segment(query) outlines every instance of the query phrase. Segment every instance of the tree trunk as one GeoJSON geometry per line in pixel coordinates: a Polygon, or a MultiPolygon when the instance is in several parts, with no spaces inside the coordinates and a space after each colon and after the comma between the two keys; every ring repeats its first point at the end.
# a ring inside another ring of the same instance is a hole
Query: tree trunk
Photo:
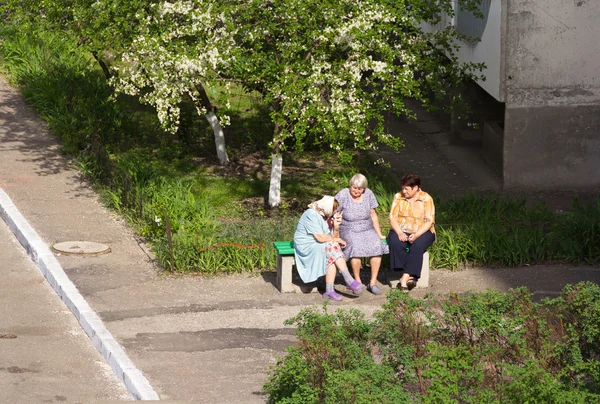
{"type": "Polygon", "coordinates": [[[96,51],[92,51],[91,53],[100,66],[105,76],[106,80],[110,80],[113,76],[105,62],[99,57],[97,52],[96,51]]]}
{"type": "Polygon", "coordinates": [[[213,111],[209,111],[205,116],[213,130],[214,133],[217,156],[221,164],[225,164],[229,163],[229,159],[226,150],[225,143],[225,139],[223,130],[217,117],[213,111]]]}
{"type": "Polygon", "coordinates": [[[223,129],[214,111],[214,109],[206,92],[202,85],[198,84],[196,88],[200,96],[202,107],[207,111],[205,116],[214,133],[217,156],[221,164],[227,164],[230,162],[226,151],[225,140],[223,129]]]}
{"type": "Polygon", "coordinates": [[[275,207],[281,204],[281,200],[280,192],[281,188],[282,164],[283,161],[282,155],[273,153],[272,156],[272,166],[270,183],[269,194],[269,207],[275,207]]]}
{"type": "Polygon", "coordinates": [[[280,130],[280,124],[276,122],[274,146],[272,157],[272,168],[271,173],[268,205],[273,208],[281,204],[281,188],[282,166],[281,143],[276,138],[280,130]]]}

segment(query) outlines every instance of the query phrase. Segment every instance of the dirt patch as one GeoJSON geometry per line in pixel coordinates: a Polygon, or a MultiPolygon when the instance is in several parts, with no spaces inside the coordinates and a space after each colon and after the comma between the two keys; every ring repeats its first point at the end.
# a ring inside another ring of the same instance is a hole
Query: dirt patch
{"type": "Polygon", "coordinates": [[[281,204],[279,208],[273,209],[269,207],[267,199],[263,197],[255,197],[253,198],[248,198],[238,202],[240,209],[246,213],[246,218],[262,218],[266,217],[270,218],[285,217],[292,215],[300,214],[306,210],[307,205],[305,202],[295,198],[282,198],[281,204]]]}

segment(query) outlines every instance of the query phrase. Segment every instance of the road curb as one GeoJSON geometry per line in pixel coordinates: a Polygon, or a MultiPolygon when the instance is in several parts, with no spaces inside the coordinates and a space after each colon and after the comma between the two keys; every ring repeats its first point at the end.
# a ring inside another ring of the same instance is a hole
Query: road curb
{"type": "Polygon", "coordinates": [[[105,360],[111,367],[117,376],[123,383],[130,395],[137,400],[159,400],[158,395],[143,374],[132,362],[119,344],[105,326],[97,314],[89,305],[66,274],[64,270],[54,255],[23,216],[7,194],[0,187],[0,215],[25,249],[28,255],[38,268],[61,299],[73,314],[105,360]]]}

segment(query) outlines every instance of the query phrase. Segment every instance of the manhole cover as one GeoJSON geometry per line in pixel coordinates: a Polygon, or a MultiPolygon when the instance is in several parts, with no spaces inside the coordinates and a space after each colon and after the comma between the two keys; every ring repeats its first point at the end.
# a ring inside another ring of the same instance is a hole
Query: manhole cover
{"type": "Polygon", "coordinates": [[[64,254],[87,255],[97,255],[107,253],[111,251],[107,245],[99,243],[86,241],[67,241],[63,242],[57,243],[52,246],[52,250],[57,253],[64,254]]]}

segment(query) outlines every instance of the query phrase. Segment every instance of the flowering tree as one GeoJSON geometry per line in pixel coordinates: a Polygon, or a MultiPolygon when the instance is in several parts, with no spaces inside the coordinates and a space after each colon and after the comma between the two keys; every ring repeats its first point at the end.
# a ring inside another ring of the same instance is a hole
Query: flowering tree
{"type": "MultiPolygon", "coordinates": [[[[113,65],[102,68],[119,91],[140,97],[141,101],[153,105],[163,126],[172,132],[178,129],[181,102],[187,97],[193,101],[199,114],[204,115],[213,129],[218,157],[223,164],[228,161],[221,122],[227,123],[227,117],[218,118],[204,88],[220,83],[226,89],[229,80],[241,81],[245,88],[258,91],[269,106],[275,127],[271,144],[272,167],[269,203],[273,207],[280,203],[280,187],[283,163],[282,152],[290,148],[300,153],[308,143],[336,153],[341,161],[349,161],[352,151],[377,149],[382,143],[396,149],[402,142],[386,132],[384,112],[412,115],[405,105],[406,98],[417,99],[430,106],[434,100],[453,98],[450,89],[466,79],[473,77],[482,66],[458,63],[456,56],[458,35],[451,26],[431,33],[423,32],[422,23],[437,24],[443,12],[452,14],[452,0],[131,0],[40,0],[45,13],[60,23],[64,20],[74,32],[78,30],[82,43],[89,47],[101,65],[104,56],[112,53],[113,65]]],[[[468,9],[481,0],[457,0],[468,9]]],[[[13,4],[39,4],[31,0],[7,0],[13,4]]]]}
{"type": "MultiPolygon", "coordinates": [[[[114,67],[118,73],[112,81],[117,90],[132,95],[140,96],[140,100],[155,107],[160,121],[166,129],[175,132],[179,127],[180,105],[186,96],[193,101],[199,114],[204,115],[213,129],[218,157],[221,164],[229,161],[225,146],[225,140],[222,127],[205,89],[206,83],[215,83],[232,60],[234,43],[233,35],[237,32],[225,7],[214,0],[182,0],[150,5],[146,11],[146,16],[129,49],[123,53],[121,61],[114,67]]],[[[222,115],[221,120],[227,123],[228,117],[222,115]]],[[[224,84],[225,90],[230,89],[226,80],[224,84]]]]}
{"type": "Polygon", "coordinates": [[[458,63],[454,56],[456,32],[451,28],[428,34],[420,28],[422,22],[436,23],[442,10],[451,12],[450,1],[415,0],[411,1],[373,0],[248,0],[239,17],[244,27],[238,30],[238,41],[242,50],[240,74],[248,86],[261,92],[271,107],[271,115],[275,125],[272,144],[272,167],[269,205],[274,206],[280,204],[280,186],[282,167],[282,152],[292,144],[299,151],[308,142],[336,152],[342,161],[347,161],[352,150],[374,150],[382,143],[397,149],[402,142],[386,132],[383,114],[387,111],[410,114],[403,102],[408,98],[418,99],[429,105],[432,99],[446,96],[453,85],[473,75],[481,66],[458,63]]]}
{"type": "MultiPolygon", "coordinates": [[[[163,0],[8,0],[0,6],[0,11],[7,11],[17,23],[27,20],[43,21],[53,27],[67,30],[73,34],[79,45],[90,51],[106,76],[118,91],[139,97],[141,101],[156,108],[158,117],[164,128],[172,132],[178,130],[181,101],[186,97],[193,101],[199,114],[204,115],[214,131],[218,159],[222,163],[228,163],[223,129],[205,89],[206,82],[212,85],[231,59],[232,36],[236,32],[226,6],[210,0],[167,1],[163,0]]],[[[220,119],[228,121],[226,115],[220,119]]]]}

